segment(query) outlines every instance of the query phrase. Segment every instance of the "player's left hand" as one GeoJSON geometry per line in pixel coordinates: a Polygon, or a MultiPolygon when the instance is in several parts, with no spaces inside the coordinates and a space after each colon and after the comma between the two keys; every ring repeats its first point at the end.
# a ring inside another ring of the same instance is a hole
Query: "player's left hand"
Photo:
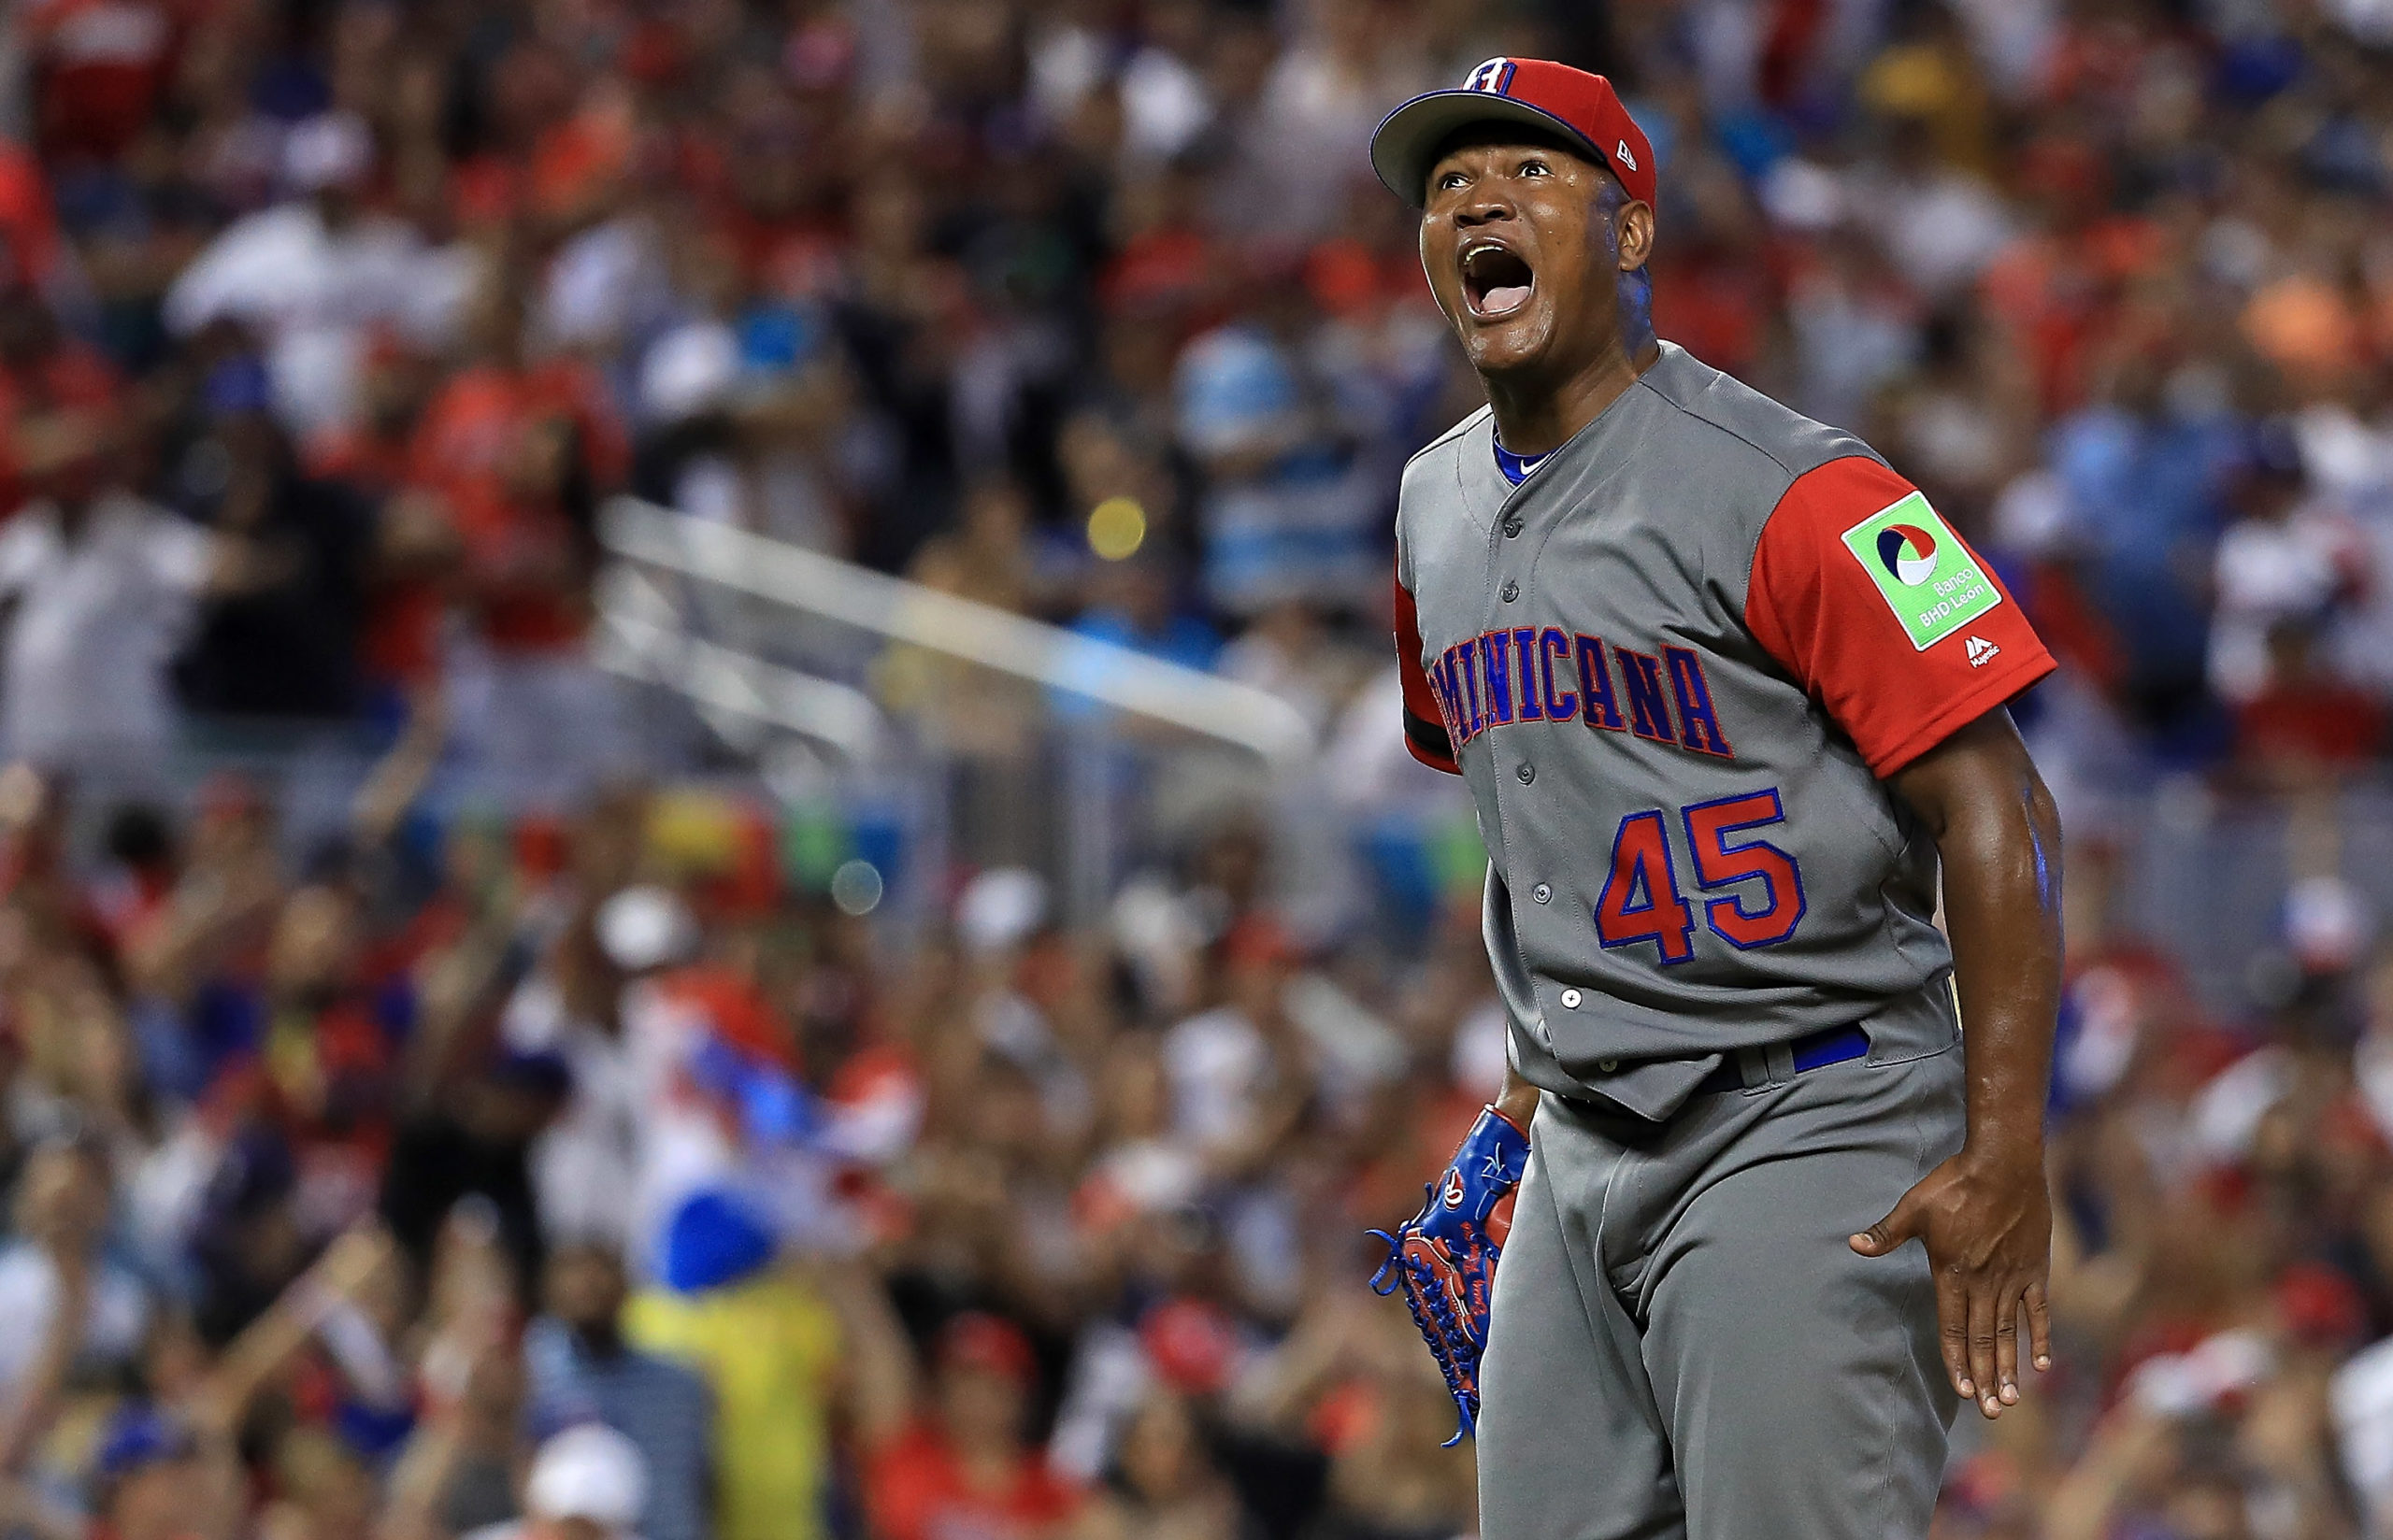
{"type": "MultiPolygon", "coordinates": [[[[1458,1406],[1459,1426],[1448,1447],[1474,1432],[1479,1409],[1479,1367],[1486,1345],[1495,1270],[1509,1234],[1516,1191],[1525,1174],[1530,1141],[1521,1123],[1501,1102],[1485,1106],[1440,1180],[1426,1187],[1422,1212],[1396,1233],[1369,1232],[1389,1249],[1370,1286],[1383,1295],[1401,1290],[1412,1316],[1458,1406]]],[[[1532,1089],[1526,1105],[1536,1106],[1532,1089]]]]}
{"type": "Polygon", "coordinates": [[[1864,1257],[1884,1257],[1915,1237],[1927,1248],[1935,1283],[1942,1356],[1956,1391],[1975,1403],[1989,1420],[2020,1400],[2018,1317],[2026,1309],[2033,1366],[2041,1373],[2052,1366],[2048,1293],[2052,1216],[2041,1156],[1989,1156],[1966,1149],[1942,1162],[1903,1195],[1886,1217],[1848,1242],[1864,1257]]]}

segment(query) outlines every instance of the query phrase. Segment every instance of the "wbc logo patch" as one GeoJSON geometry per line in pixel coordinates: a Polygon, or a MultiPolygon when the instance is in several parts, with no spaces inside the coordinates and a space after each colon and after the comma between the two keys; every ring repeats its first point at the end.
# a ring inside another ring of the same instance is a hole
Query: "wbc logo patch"
{"type": "Polygon", "coordinates": [[[1917,491],[1843,532],[1842,543],[1870,576],[1918,651],[1960,632],[1967,624],[2002,604],[2002,593],[1973,555],[1917,491]]]}

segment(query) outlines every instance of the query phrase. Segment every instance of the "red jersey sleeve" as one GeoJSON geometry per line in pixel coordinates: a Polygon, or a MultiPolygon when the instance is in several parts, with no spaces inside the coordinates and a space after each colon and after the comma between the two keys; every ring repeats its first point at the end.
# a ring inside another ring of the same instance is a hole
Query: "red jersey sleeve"
{"type": "Polygon", "coordinates": [[[1855,742],[1874,775],[1889,777],[1970,721],[2012,698],[2053,671],[2055,663],[2000,581],[1906,479],[1875,460],[1856,455],[1829,462],[1796,478],[1764,524],[1752,569],[1744,619],[1750,630],[1855,742]]]}
{"type": "Polygon", "coordinates": [[[1423,763],[1450,774],[1461,774],[1437,692],[1421,663],[1423,645],[1419,633],[1415,601],[1399,576],[1394,589],[1395,635],[1403,694],[1403,727],[1408,750],[1423,763]]]}

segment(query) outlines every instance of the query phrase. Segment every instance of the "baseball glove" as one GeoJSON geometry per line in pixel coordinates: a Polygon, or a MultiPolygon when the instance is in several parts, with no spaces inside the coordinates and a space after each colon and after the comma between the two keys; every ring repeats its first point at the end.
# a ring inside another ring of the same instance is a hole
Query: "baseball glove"
{"type": "Polygon", "coordinates": [[[1474,1431],[1479,1406],[1479,1368],[1485,1343],[1495,1270],[1510,1229],[1515,1191],[1524,1173],[1529,1148],[1528,1136],[1494,1105],[1485,1106],[1439,1181],[1427,1187],[1423,1211],[1397,1233],[1369,1232],[1389,1249],[1370,1285],[1382,1296],[1402,1288],[1409,1308],[1443,1376],[1459,1410],[1460,1425],[1449,1447],[1474,1431]]]}

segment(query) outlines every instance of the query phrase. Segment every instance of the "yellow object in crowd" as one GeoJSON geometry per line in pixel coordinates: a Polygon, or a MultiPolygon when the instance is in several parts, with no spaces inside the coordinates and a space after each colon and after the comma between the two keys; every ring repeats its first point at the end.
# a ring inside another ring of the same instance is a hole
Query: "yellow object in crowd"
{"type": "Polygon", "coordinates": [[[717,1540],[820,1540],[825,1533],[823,1510],[829,1455],[828,1412],[841,1337],[837,1316],[814,1291],[781,1272],[769,1270],[735,1284],[690,1294],[652,1289],[633,1299],[625,1314],[625,1335],[637,1346],[687,1363],[706,1378],[716,1401],[717,1540]]]}

